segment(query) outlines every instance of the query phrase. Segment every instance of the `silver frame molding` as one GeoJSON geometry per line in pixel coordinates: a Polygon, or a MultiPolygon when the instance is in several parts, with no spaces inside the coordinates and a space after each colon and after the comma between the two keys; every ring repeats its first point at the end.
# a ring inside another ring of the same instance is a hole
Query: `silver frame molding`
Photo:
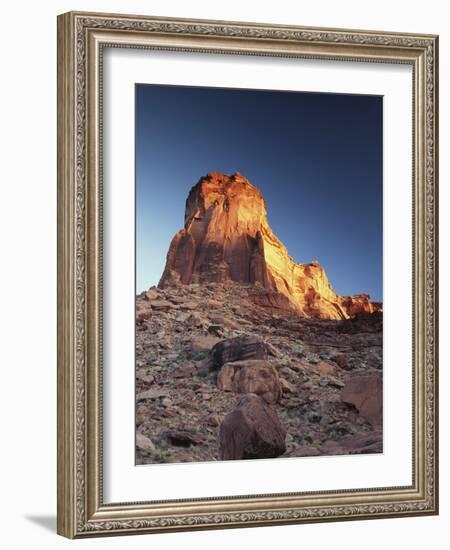
{"type": "Polygon", "coordinates": [[[58,527],[58,533],[70,538],[94,536],[222,528],[438,514],[438,278],[437,274],[438,250],[438,163],[438,36],[230,22],[71,12],[58,16],[58,527]],[[413,69],[413,264],[414,268],[413,323],[413,484],[402,487],[227,497],[173,501],[151,501],[135,503],[104,504],[102,492],[102,134],[102,52],[104,47],[126,47],[246,55],[307,58],[409,64],[413,69]]]}

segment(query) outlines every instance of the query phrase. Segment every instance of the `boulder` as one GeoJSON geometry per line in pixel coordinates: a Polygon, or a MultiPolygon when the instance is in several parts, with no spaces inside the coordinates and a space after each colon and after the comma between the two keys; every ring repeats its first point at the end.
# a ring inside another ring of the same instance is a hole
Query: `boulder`
{"type": "Polygon", "coordinates": [[[151,440],[151,439],[144,435],[140,433],[136,433],[136,446],[140,449],[144,451],[153,451],[155,450],[155,446],[151,440]]]}
{"type": "Polygon", "coordinates": [[[341,394],[341,400],[345,403],[355,406],[359,413],[363,417],[375,428],[380,428],[382,424],[383,398],[382,383],[382,375],[379,371],[361,374],[355,374],[347,378],[341,394]]]}
{"type": "Polygon", "coordinates": [[[150,287],[148,290],[143,293],[142,294],[145,300],[149,301],[158,299],[161,295],[160,290],[154,287],[150,287]]]}
{"type": "Polygon", "coordinates": [[[178,309],[179,306],[176,305],[167,300],[161,299],[157,299],[155,300],[151,300],[150,303],[152,309],[158,311],[167,311],[171,309],[178,309]]]}
{"type": "Polygon", "coordinates": [[[220,338],[213,336],[209,335],[207,336],[198,336],[193,338],[190,345],[191,351],[195,354],[204,352],[208,352],[215,347],[218,342],[220,342],[220,338]]]}
{"type": "Polygon", "coordinates": [[[251,393],[259,395],[268,403],[279,402],[282,391],[280,379],[276,370],[271,364],[264,360],[245,360],[228,363],[223,365],[218,375],[217,384],[219,389],[236,393],[251,393]]]}
{"type": "Polygon", "coordinates": [[[220,460],[258,459],[263,458],[274,458],[283,454],[286,450],[285,438],[286,432],[273,409],[260,397],[254,394],[248,394],[238,402],[235,409],[225,417],[220,426],[219,433],[220,460]]]}
{"type": "Polygon", "coordinates": [[[267,347],[264,341],[255,335],[242,335],[237,337],[222,340],[215,345],[212,350],[212,355],[213,363],[216,368],[219,368],[226,363],[251,359],[267,360],[267,347]]]}
{"type": "Polygon", "coordinates": [[[383,450],[383,440],[382,433],[379,429],[372,432],[364,433],[358,433],[345,436],[336,441],[327,441],[319,447],[320,452],[327,455],[350,454],[366,454],[381,453],[383,450]]]}
{"type": "Polygon", "coordinates": [[[155,381],[155,377],[152,375],[147,373],[146,369],[139,369],[136,373],[136,379],[145,383],[149,385],[153,383],[155,381]]]}

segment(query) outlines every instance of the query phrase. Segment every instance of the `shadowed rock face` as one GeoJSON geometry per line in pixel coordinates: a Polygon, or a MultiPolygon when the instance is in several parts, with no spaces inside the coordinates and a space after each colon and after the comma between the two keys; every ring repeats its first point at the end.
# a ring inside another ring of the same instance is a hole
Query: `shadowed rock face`
{"type": "Polygon", "coordinates": [[[168,252],[165,269],[159,284],[160,288],[184,284],[234,281],[238,283],[254,285],[273,292],[269,306],[293,309],[303,316],[327,319],[343,319],[380,310],[381,304],[374,307],[368,295],[361,295],[342,297],[336,294],[330,284],[323,268],[316,261],[309,264],[297,264],[290,257],[286,248],[273,232],[268,223],[265,202],[260,191],[238,172],[230,176],[219,173],[209,173],[192,188],[186,201],[185,226],[174,236],[168,252]]]}
{"type": "Polygon", "coordinates": [[[231,460],[265,458],[274,458],[286,452],[286,433],[275,412],[265,401],[255,394],[246,394],[239,402],[234,410],[226,416],[220,426],[219,435],[220,454],[222,460],[231,460]]]}
{"type": "Polygon", "coordinates": [[[359,412],[373,427],[378,429],[382,427],[383,406],[382,395],[382,374],[379,372],[368,373],[353,375],[348,378],[343,389],[341,396],[341,400],[346,403],[353,405],[357,408],[359,412]]]}

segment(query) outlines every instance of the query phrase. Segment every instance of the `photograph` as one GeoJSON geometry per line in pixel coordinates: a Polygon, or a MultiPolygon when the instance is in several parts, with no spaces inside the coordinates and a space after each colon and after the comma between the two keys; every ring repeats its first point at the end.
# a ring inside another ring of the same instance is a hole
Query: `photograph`
{"type": "Polygon", "coordinates": [[[136,300],[135,355],[135,465],[370,454],[383,453],[383,96],[374,95],[167,85],[135,83],[135,288],[136,300]]]}
{"type": "Polygon", "coordinates": [[[438,147],[439,36],[430,25],[405,26],[403,11],[396,27],[380,23],[385,30],[370,30],[374,14],[365,21],[330,19],[331,26],[310,26],[303,13],[263,23],[239,18],[178,17],[174,15],[66,11],[57,18],[57,533],[69,539],[189,531],[339,522],[356,526],[362,521],[439,514],[438,147]]]}

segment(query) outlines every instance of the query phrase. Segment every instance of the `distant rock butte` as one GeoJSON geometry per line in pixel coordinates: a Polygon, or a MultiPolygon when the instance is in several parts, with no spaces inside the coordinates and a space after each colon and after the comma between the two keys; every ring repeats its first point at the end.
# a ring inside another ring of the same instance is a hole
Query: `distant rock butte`
{"type": "Polygon", "coordinates": [[[294,262],[283,243],[276,236],[268,224],[265,201],[260,191],[238,172],[230,176],[220,173],[208,173],[191,189],[186,202],[185,225],[173,238],[168,253],[164,272],[159,283],[160,288],[183,284],[216,282],[221,283],[232,282],[254,285],[280,295],[279,306],[296,310],[301,316],[328,319],[346,319],[362,313],[371,313],[382,309],[382,303],[371,302],[369,295],[340,296],[335,293],[322,267],[315,261],[308,264],[299,264],[294,262]]]}

